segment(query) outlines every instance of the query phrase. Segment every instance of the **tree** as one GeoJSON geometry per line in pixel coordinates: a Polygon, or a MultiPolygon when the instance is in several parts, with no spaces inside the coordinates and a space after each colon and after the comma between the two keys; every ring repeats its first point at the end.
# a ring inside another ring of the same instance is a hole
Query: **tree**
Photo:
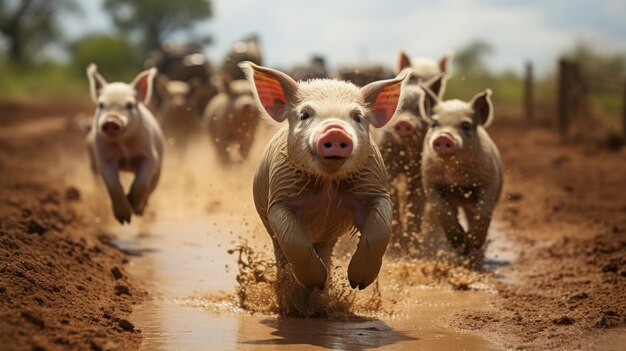
{"type": "Polygon", "coordinates": [[[133,78],[136,73],[141,67],[140,59],[136,57],[134,49],[128,39],[120,35],[98,34],[91,34],[79,40],[71,46],[72,57],[73,59],[72,66],[80,75],[84,75],[86,67],[91,63],[97,63],[99,71],[104,73],[109,80],[113,81],[117,80],[126,81],[133,78]]]}
{"type": "Polygon", "coordinates": [[[492,46],[486,42],[481,40],[475,40],[460,50],[455,54],[454,61],[458,70],[465,74],[476,75],[488,73],[488,70],[483,62],[485,56],[493,52],[492,46]]]}
{"type": "Polygon", "coordinates": [[[623,78],[626,74],[626,53],[611,53],[601,49],[589,42],[585,41],[578,41],[571,50],[565,53],[565,56],[571,60],[578,63],[582,75],[585,81],[592,85],[598,91],[621,89],[623,78]]]}
{"type": "Polygon", "coordinates": [[[78,9],[75,0],[2,0],[0,3],[0,33],[8,41],[8,55],[11,60],[15,62],[29,62],[32,54],[51,41],[59,40],[61,37],[57,22],[57,15],[63,11],[77,11],[78,9]]]}
{"type": "MultiPolygon", "coordinates": [[[[104,7],[110,14],[115,25],[124,33],[136,33],[142,39],[143,49],[147,51],[159,48],[164,41],[174,33],[184,31],[191,32],[195,23],[210,18],[212,14],[211,0],[180,0],[176,1],[166,0],[105,0],[104,7]]],[[[200,40],[208,42],[208,36],[200,40]]]]}

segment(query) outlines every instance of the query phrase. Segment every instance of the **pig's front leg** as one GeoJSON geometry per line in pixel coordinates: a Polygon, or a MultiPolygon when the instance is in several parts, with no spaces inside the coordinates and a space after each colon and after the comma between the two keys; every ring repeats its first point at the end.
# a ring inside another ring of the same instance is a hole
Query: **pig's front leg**
{"type": "Polygon", "coordinates": [[[485,242],[492,216],[493,209],[495,205],[496,194],[490,189],[480,189],[476,202],[471,205],[464,208],[468,218],[468,225],[469,229],[466,241],[465,253],[467,254],[480,249],[485,242]]]}
{"type": "Polygon", "coordinates": [[[124,193],[124,190],[120,182],[117,167],[114,166],[108,163],[101,163],[99,169],[104,182],[112,202],[112,206],[115,217],[122,225],[126,222],[130,223],[132,211],[129,203],[124,193]]]}
{"type": "Polygon", "coordinates": [[[437,190],[434,189],[429,192],[429,198],[431,201],[434,213],[446,236],[451,245],[456,249],[462,248],[465,242],[465,232],[458,220],[458,209],[450,203],[446,197],[437,190]]]}
{"type": "Polygon", "coordinates": [[[387,247],[391,233],[392,211],[392,204],[389,198],[385,197],[379,197],[371,201],[369,207],[367,215],[360,229],[360,239],[355,252],[348,266],[348,278],[352,288],[356,288],[363,289],[370,285],[377,277],[382,264],[382,259],[387,247]]]}
{"type": "Polygon", "coordinates": [[[316,287],[320,289],[324,288],[327,278],[327,271],[325,266],[320,258],[315,251],[313,246],[307,236],[301,223],[296,217],[291,209],[286,204],[275,204],[268,210],[268,220],[274,236],[278,242],[281,250],[287,259],[291,266],[293,275],[300,284],[307,288],[312,288],[316,287]]]}
{"type": "Polygon", "coordinates": [[[147,203],[147,199],[153,187],[152,185],[154,182],[153,180],[157,173],[156,169],[157,165],[155,161],[150,159],[143,159],[138,166],[136,172],[130,191],[128,195],[128,200],[134,213],[140,215],[142,214],[147,203]]]}

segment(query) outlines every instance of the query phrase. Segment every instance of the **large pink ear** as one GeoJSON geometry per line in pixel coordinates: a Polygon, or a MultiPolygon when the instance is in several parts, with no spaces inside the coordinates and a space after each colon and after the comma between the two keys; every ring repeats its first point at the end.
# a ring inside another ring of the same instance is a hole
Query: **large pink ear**
{"type": "Polygon", "coordinates": [[[392,118],[397,110],[401,107],[402,88],[409,79],[409,75],[402,74],[397,77],[398,78],[373,82],[361,88],[362,93],[365,101],[371,108],[370,118],[370,122],[375,128],[380,128],[387,124],[392,118]]]}
{"type": "Polygon", "coordinates": [[[87,71],[87,75],[89,80],[90,86],[90,92],[91,98],[93,102],[97,102],[98,97],[102,88],[107,84],[106,80],[97,72],[97,66],[93,63],[88,66],[87,71]]]}
{"type": "Polygon", "coordinates": [[[137,76],[130,85],[136,90],[137,96],[137,100],[147,105],[151,98],[153,88],[154,78],[157,73],[157,69],[153,67],[138,74],[137,76]]]}
{"type": "Polygon", "coordinates": [[[399,52],[398,61],[398,70],[396,71],[400,72],[404,69],[408,67],[411,67],[411,63],[410,59],[406,53],[404,51],[400,50],[399,52]]]}
{"type": "Polygon", "coordinates": [[[294,100],[299,85],[290,77],[284,73],[270,68],[259,66],[251,62],[247,61],[239,64],[239,66],[245,74],[247,79],[253,85],[253,92],[257,103],[274,121],[281,122],[287,117],[286,112],[290,102],[294,100]]]}

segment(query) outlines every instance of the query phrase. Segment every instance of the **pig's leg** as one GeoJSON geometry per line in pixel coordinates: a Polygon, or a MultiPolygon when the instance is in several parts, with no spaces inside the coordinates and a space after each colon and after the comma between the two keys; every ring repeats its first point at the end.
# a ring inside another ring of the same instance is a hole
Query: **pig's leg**
{"type": "Polygon", "coordinates": [[[146,205],[148,196],[153,186],[153,180],[156,174],[155,170],[156,162],[149,159],[143,159],[139,164],[128,196],[128,200],[135,214],[141,215],[146,205]]]}
{"type": "Polygon", "coordinates": [[[352,288],[364,289],[374,281],[379,273],[382,262],[382,258],[386,250],[391,232],[392,202],[386,197],[380,197],[371,200],[366,218],[360,229],[361,234],[357,248],[349,264],[348,271],[348,277],[352,288]]]}
{"type": "Polygon", "coordinates": [[[480,189],[477,198],[475,202],[468,206],[464,206],[464,209],[467,215],[469,231],[467,235],[465,252],[468,253],[478,250],[482,247],[486,239],[490,223],[492,218],[492,214],[495,203],[494,199],[496,198],[490,189],[480,189]]]}
{"type": "Polygon", "coordinates": [[[452,246],[456,249],[462,247],[465,242],[465,232],[458,220],[458,210],[456,206],[452,205],[448,199],[437,190],[433,190],[430,195],[430,199],[433,207],[433,211],[436,217],[452,246]]]}
{"type": "Polygon", "coordinates": [[[124,190],[120,182],[117,167],[107,163],[100,163],[99,170],[104,182],[112,202],[112,206],[114,214],[117,220],[122,224],[126,222],[130,223],[132,211],[131,207],[124,193],[124,190]]]}
{"type": "Polygon", "coordinates": [[[293,274],[300,284],[308,288],[312,288],[316,287],[320,289],[324,288],[327,278],[327,271],[325,265],[316,253],[314,248],[305,233],[301,223],[287,206],[282,204],[275,204],[268,210],[268,221],[281,250],[287,260],[291,265],[293,274]]]}

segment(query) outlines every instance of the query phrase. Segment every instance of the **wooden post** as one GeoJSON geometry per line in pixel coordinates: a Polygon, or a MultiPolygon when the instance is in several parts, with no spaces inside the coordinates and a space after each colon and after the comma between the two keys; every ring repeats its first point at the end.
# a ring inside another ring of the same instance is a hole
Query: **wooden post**
{"type": "Polygon", "coordinates": [[[527,121],[532,121],[534,117],[533,116],[533,69],[532,62],[526,62],[525,87],[525,112],[527,121]]]}
{"type": "Polygon", "coordinates": [[[626,138],[626,79],[624,82],[623,102],[623,137],[626,138]]]}
{"type": "Polygon", "coordinates": [[[562,138],[565,138],[567,132],[568,124],[569,113],[568,109],[569,85],[568,83],[569,79],[569,64],[566,59],[562,58],[559,61],[558,93],[558,117],[559,131],[562,138]]]}

